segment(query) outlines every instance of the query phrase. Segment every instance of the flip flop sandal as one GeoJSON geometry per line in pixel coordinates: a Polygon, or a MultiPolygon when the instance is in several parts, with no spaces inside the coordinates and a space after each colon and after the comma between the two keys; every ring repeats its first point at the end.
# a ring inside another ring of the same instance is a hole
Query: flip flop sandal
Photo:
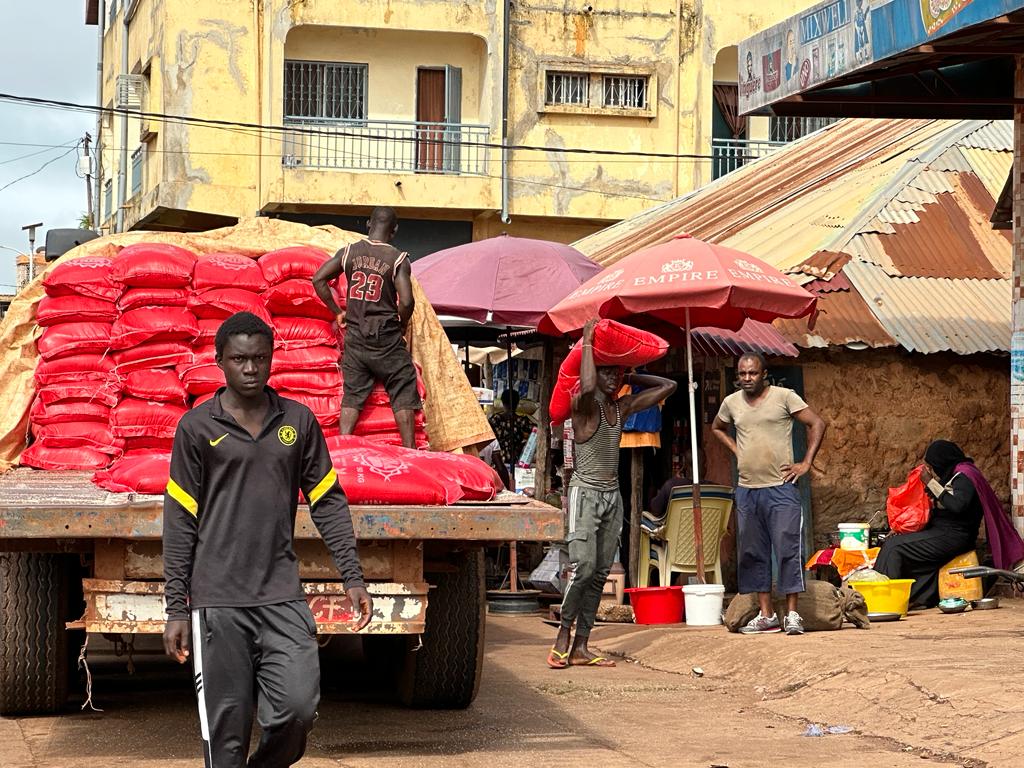
{"type": "Polygon", "coordinates": [[[568,657],[570,652],[560,653],[553,646],[547,658],[547,663],[550,669],[564,669],[569,666],[568,657]]]}
{"type": "Polygon", "coordinates": [[[575,662],[570,662],[571,667],[572,666],[603,667],[608,668],[617,666],[615,662],[601,656],[598,656],[586,662],[581,663],[575,662]]]}

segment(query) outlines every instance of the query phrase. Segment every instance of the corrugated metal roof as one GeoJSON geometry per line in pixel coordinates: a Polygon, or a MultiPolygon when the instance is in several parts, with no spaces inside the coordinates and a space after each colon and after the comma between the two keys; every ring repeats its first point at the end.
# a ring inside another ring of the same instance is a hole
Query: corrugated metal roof
{"type": "Polygon", "coordinates": [[[843,270],[889,335],[907,350],[928,353],[950,351],[964,355],[983,352],[1004,352],[1009,350],[1011,329],[1010,325],[1011,281],[937,278],[892,277],[876,266],[854,260],[843,270]]]}
{"type": "MultiPolygon", "coordinates": [[[[818,316],[813,330],[808,329],[806,319],[790,320],[777,320],[773,324],[783,337],[800,347],[811,348],[823,348],[831,345],[864,344],[872,348],[896,346],[896,342],[878,321],[858,292],[847,289],[819,293],[818,316]]],[[[808,290],[813,286],[807,285],[808,290]]]]}
{"type": "MultiPolygon", "coordinates": [[[[798,349],[775,328],[768,324],[747,320],[739,331],[729,331],[724,329],[708,328],[694,329],[694,346],[706,355],[720,357],[737,357],[743,353],[756,352],[770,356],[798,357],[798,349]]],[[[806,319],[793,322],[806,322],[806,319]]]]}
{"type": "MultiPolygon", "coordinates": [[[[574,244],[581,251],[605,266],[644,246],[662,242],[681,231],[755,255],[806,283],[820,277],[831,278],[837,270],[818,263],[823,252],[852,257],[848,267],[862,266],[889,280],[942,277],[949,280],[918,280],[913,290],[923,294],[931,290],[930,305],[944,308],[950,317],[935,326],[951,336],[948,342],[915,343],[920,351],[1004,349],[986,325],[979,332],[969,317],[957,328],[962,309],[957,286],[968,282],[999,282],[1010,273],[1010,243],[1004,234],[993,232],[988,218],[1011,161],[1009,125],[983,121],[916,120],[843,120],[719,179],[707,187],[601,231],[574,244]]],[[[823,316],[813,333],[784,325],[786,337],[801,345],[864,343],[879,347],[911,336],[896,336],[873,301],[856,301],[857,285],[851,295],[829,294],[821,302],[834,301],[830,319],[823,316]]],[[[1010,304],[989,304],[988,313],[1002,312],[1008,328],[1010,304]]],[[[910,304],[897,302],[884,311],[886,317],[910,304]]]]}

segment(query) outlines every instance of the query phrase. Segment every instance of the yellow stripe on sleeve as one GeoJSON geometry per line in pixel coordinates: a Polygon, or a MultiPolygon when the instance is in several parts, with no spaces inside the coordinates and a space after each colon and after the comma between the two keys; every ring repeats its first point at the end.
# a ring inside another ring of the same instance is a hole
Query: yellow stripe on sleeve
{"type": "Polygon", "coordinates": [[[195,499],[177,484],[173,479],[169,479],[166,491],[169,496],[176,501],[187,511],[196,518],[198,514],[198,504],[195,499]]]}
{"type": "Polygon", "coordinates": [[[313,488],[309,495],[310,506],[315,505],[337,482],[336,470],[332,467],[322,480],[313,488]]]}

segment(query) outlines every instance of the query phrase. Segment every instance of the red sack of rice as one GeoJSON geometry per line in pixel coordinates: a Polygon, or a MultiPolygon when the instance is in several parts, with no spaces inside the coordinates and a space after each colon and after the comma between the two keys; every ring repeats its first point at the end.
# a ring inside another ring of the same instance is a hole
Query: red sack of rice
{"type": "Polygon", "coordinates": [[[276,390],[313,394],[326,394],[341,397],[341,373],[336,371],[284,371],[271,375],[269,385],[276,390]]]}
{"type": "Polygon", "coordinates": [[[63,323],[46,328],[37,342],[37,348],[43,360],[51,360],[63,357],[76,356],[91,353],[104,353],[110,348],[112,341],[112,325],[108,323],[84,322],[82,323],[63,323]]]}
{"type": "Polygon", "coordinates": [[[399,455],[408,455],[408,460],[436,476],[458,483],[462,489],[466,500],[489,501],[505,488],[501,479],[493,467],[476,457],[464,454],[426,451],[415,451],[403,448],[396,448],[399,455]]]}
{"type": "Polygon", "coordinates": [[[111,430],[115,436],[123,438],[133,437],[172,438],[181,417],[187,410],[184,406],[172,403],[140,400],[136,398],[125,398],[111,412],[111,430]]]}
{"type": "Polygon", "coordinates": [[[291,279],[272,286],[263,293],[263,298],[267,309],[273,316],[298,316],[316,318],[331,321],[335,319],[330,310],[325,306],[316,293],[311,282],[307,279],[291,279]]]}
{"type": "Polygon", "coordinates": [[[67,261],[54,267],[46,273],[43,283],[46,294],[51,297],[70,296],[83,296],[114,303],[121,293],[121,286],[115,284],[111,277],[112,261],[106,257],[87,256],[67,261]]]}
{"type": "Polygon", "coordinates": [[[117,315],[116,305],[110,301],[77,295],[70,295],[53,297],[46,295],[41,298],[36,309],[36,321],[39,326],[46,327],[69,322],[79,323],[84,322],[93,322],[112,324],[117,315]]]}
{"type": "Polygon", "coordinates": [[[40,425],[32,431],[38,442],[52,448],[88,447],[105,453],[120,454],[123,448],[123,441],[116,437],[106,422],[88,421],[63,421],[55,424],[40,425]]]}
{"type": "Polygon", "coordinates": [[[42,399],[37,397],[34,401],[30,411],[30,420],[33,425],[45,425],[76,421],[92,421],[101,422],[105,424],[109,421],[111,406],[85,399],[67,399],[47,404],[42,399]]]}
{"type": "Polygon", "coordinates": [[[189,395],[201,395],[215,392],[226,384],[223,372],[215,363],[201,363],[181,368],[181,379],[185,389],[189,395]]]}
{"type": "MultiPolygon", "coordinates": [[[[652,333],[606,319],[601,319],[594,328],[593,351],[595,364],[599,366],[618,366],[628,368],[647,364],[665,355],[668,349],[668,342],[652,333]]],[[[571,416],[571,401],[578,390],[580,368],[582,356],[582,343],[577,343],[570,351],[560,368],[549,406],[550,419],[553,424],[562,423],[571,416]]]]}
{"type": "Polygon", "coordinates": [[[278,391],[280,396],[294,400],[308,407],[322,427],[337,424],[340,419],[341,400],[339,396],[319,395],[290,391],[278,391]]]}
{"type": "Polygon", "coordinates": [[[261,292],[269,287],[256,260],[244,255],[231,253],[213,253],[199,257],[195,264],[192,276],[192,288],[197,291],[213,288],[233,288],[256,292],[261,292]]]}
{"type": "Polygon", "coordinates": [[[115,492],[131,492],[154,495],[163,494],[169,481],[170,452],[139,451],[126,453],[107,469],[96,472],[92,479],[95,484],[107,490],[115,492]]]}
{"type": "Polygon", "coordinates": [[[277,316],[273,321],[275,340],[275,349],[297,349],[314,346],[333,346],[336,342],[334,325],[328,321],[313,318],[293,316],[277,316]]]}
{"type": "Polygon", "coordinates": [[[49,447],[39,443],[35,443],[22,452],[19,461],[20,465],[43,470],[57,471],[74,470],[81,471],[102,469],[112,461],[109,454],[86,447],[59,448],[49,447]]]}
{"type": "Polygon", "coordinates": [[[424,469],[409,461],[408,456],[400,456],[393,450],[353,436],[331,437],[327,442],[331,457],[341,485],[352,504],[441,505],[451,504],[463,497],[461,487],[454,484],[446,485],[424,469]]]}
{"type": "Polygon", "coordinates": [[[193,409],[212,399],[216,394],[216,392],[210,392],[199,396],[194,399],[191,405],[193,409]]]}
{"type": "Polygon", "coordinates": [[[203,346],[213,346],[215,343],[216,334],[223,323],[223,318],[198,318],[199,335],[194,341],[194,346],[198,347],[203,346]]]}
{"type": "MultiPolygon", "coordinates": [[[[400,434],[397,432],[386,432],[363,435],[360,437],[374,444],[389,447],[402,447],[402,440],[400,434]]],[[[417,450],[425,450],[429,449],[429,439],[427,434],[423,428],[417,428],[414,434],[414,445],[417,450]]]]}
{"type": "MultiPolygon", "coordinates": [[[[83,401],[101,405],[111,408],[119,402],[120,384],[114,377],[96,378],[84,377],[80,374],[73,380],[43,385],[37,392],[37,398],[45,407],[65,401],[83,401]]],[[[75,358],[63,358],[62,361],[71,360],[75,358]]]]}
{"type": "Polygon", "coordinates": [[[182,307],[187,306],[189,294],[185,288],[129,288],[119,298],[116,305],[118,310],[125,312],[144,307],[163,307],[167,306],[182,307]]]}
{"type": "Polygon", "coordinates": [[[188,306],[193,313],[198,318],[223,320],[238,312],[244,311],[251,312],[269,325],[273,322],[259,294],[251,291],[234,288],[216,288],[194,293],[189,297],[188,306]]]}
{"type": "Polygon", "coordinates": [[[126,395],[144,400],[179,403],[184,404],[186,400],[186,391],[176,371],[170,368],[159,369],[140,369],[129,372],[124,380],[123,390],[126,395]]]}
{"type": "Polygon", "coordinates": [[[178,307],[146,307],[123,313],[114,323],[111,334],[111,346],[115,349],[125,349],[149,342],[168,341],[177,341],[190,342],[199,334],[196,316],[186,309],[178,307]]]}
{"type": "MultiPolygon", "coordinates": [[[[391,401],[384,383],[378,380],[373,387],[367,398],[365,405],[385,406],[390,407],[391,401]]],[[[425,401],[427,396],[425,385],[422,378],[418,364],[417,367],[417,390],[421,401],[425,401]]]]}
{"type": "Polygon", "coordinates": [[[83,385],[96,386],[95,382],[108,382],[113,375],[115,362],[111,357],[99,352],[79,354],[49,360],[43,359],[38,362],[35,372],[35,380],[40,387],[78,383],[83,385]]]}
{"type": "Polygon", "coordinates": [[[170,452],[173,446],[173,438],[165,437],[133,437],[124,439],[124,450],[125,454],[135,451],[170,452]]]}
{"type": "Polygon", "coordinates": [[[273,375],[286,371],[336,371],[338,367],[338,350],[334,347],[318,346],[295,349],[283,349],[275,351],[273,355],[271,373],[273,375]]]}
{"type": "Polygon", "coordinates": [[[288,280],[299,279],[308,282],[322,264],[330,258],[326,252],[318,248],[307,246],[295,246],[272,251],[265,254],[258,259],[258,264],[267,283],[272,287],[288,280]]]}
{"type": "MultiPolygon", "coordinates": [[[[398,428],[392,408],[388,406],[378,406],[366,405],[361,412],[355,428],[355,435],[363,435],[386,432],[397,432],[398,428]]],[[[425,418],[422,410],[416,410],[414,422],[417,428],[422,428],[425,423],[425,418]]]]}
{"type": "Polygon", "coordinates": [[[149,243],[136,243],[121,250],[115,259],[111,271],[111,278],[114,283],[134,287],[163,288],[181,288],[189,285],[197,256],[184,248],[169,244],[149,243]]]}
{"type": "Polygon", "coordinates": [[[119,375],[126,375],[134,370],[157,368],[190,363],[194,357],[190,347],[185,342],[177,341],[156,341],[113,352],[113,362],[119,375]]]}

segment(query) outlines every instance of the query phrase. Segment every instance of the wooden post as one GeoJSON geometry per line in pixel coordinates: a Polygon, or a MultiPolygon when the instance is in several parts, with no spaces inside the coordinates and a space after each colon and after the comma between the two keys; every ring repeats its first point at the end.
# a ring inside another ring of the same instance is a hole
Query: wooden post
{"type": "Polygon", "coordinates": [[[631,452],[631,507],[629,549],[629,568],[631,586],[635,587],[639,586],[639,574],[641,525],[643,504],[642,500],[643,492],[643,448],[633,448],[631,452]]]}

